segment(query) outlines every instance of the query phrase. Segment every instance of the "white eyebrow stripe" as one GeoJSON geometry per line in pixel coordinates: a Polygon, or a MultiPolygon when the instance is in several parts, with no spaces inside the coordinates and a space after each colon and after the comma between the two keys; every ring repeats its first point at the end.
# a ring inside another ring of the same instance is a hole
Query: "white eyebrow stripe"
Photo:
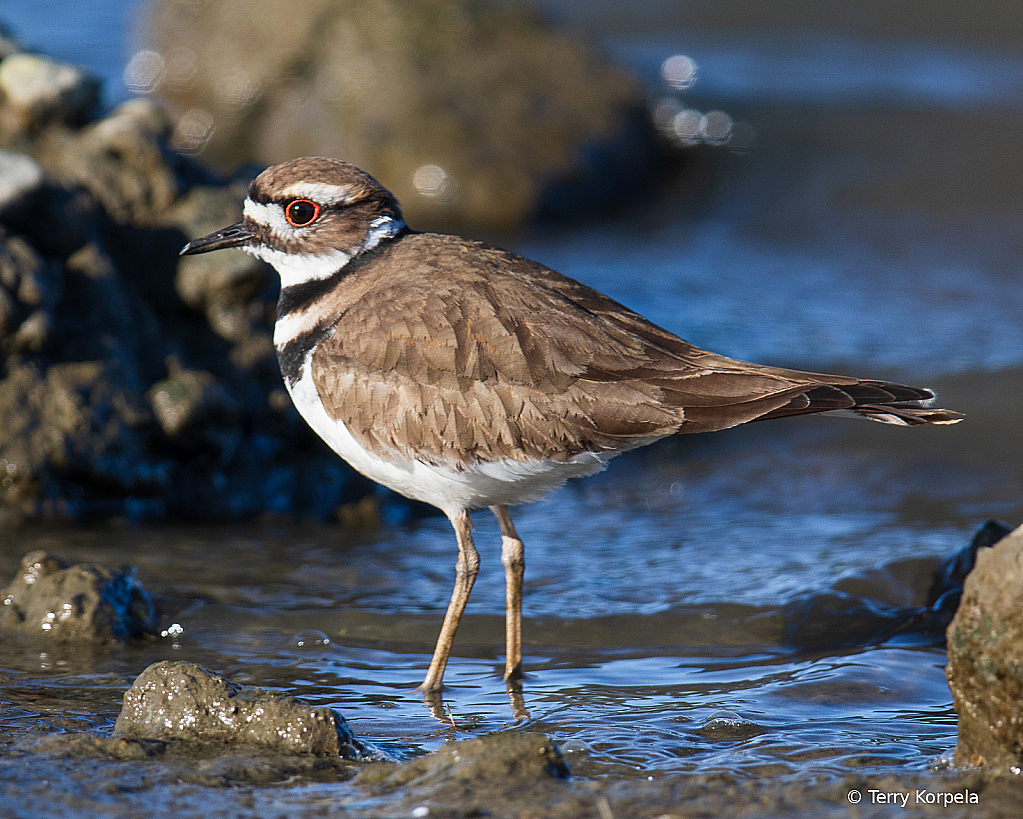
{"type": "Polygon", "coordinates": [[[281,191],[280,197],[287,199],[293,198],[304,199],[309,199],[321,205],[342,205],[350,203],[357,193],[356,189],[348,185],[337,185],[314,182],[299,182],[293,184],[281,191]]]}

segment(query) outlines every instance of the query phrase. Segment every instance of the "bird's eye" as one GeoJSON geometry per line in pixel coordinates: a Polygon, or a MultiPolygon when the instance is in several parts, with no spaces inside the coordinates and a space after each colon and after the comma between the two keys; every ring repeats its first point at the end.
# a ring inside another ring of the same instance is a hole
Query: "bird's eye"
{"type": "Polygon", "coordinates": [[[316,203],[307,199],[298,199],[291,202],[285,207],[285,215],[289,224],[295,227],[301,227],[306,226],[316,220],[320,213],[320,206],[316,203]]]}

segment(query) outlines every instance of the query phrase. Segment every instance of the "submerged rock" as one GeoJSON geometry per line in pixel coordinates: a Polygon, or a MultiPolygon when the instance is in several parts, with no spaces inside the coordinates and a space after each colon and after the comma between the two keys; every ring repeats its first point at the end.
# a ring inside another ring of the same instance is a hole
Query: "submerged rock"
{"type": "Polygon", "coordinates": [[[216,742],[259,746],[285,753],[308,753],[356,759],[383,759],[382,753],[356,737],[340,714],[327,707],[314,708],[294,697],[242,686],[220,677],[193,663],[163,661],[150,666],[141,673],[124,697],[123,706],[115,725],[115,737],[216,742]]]}
{"type": "Polygon", "coordinates": [[[961,603],[947,633],[949,660],[946,673],[959,720],[958,737],[955,758],[958,765],[980,765],[1002,768],[1023,766],[1023,531],[1022,527],[976,556],[976,565],[966,578],[961,603]]]}
{"type": "Polygon", "coordinates": [[[128,74],[139,88],[154,89],[178,113],[177,144],[227,168],[246,160],[271,165],[300,155],[336,155],[370,171],[395,193],[413,225],[466,224],[488,228],[517,226],[539,210],[590,213],[615,205],[647,187],[659,158],[641,87],[630,75],[597,56],[585,43],[543,24],[525,4],[454,0],[313,1],[287,5],[271,0],[157,0],[148,27],[153,51],[139,53],[128,74]]]}
{"type": "Polygon", "coordinates": [[[99,642],[137,637],[156,633],[156,610],[150,595],[138,580],[132,566],[116,571],[102,565],[88,563],[71,566],[44,551],[34,551],[24,557],[18,574],[9,586],[0,593],[0,631],[14,631],[61,642],[99,642]]]}

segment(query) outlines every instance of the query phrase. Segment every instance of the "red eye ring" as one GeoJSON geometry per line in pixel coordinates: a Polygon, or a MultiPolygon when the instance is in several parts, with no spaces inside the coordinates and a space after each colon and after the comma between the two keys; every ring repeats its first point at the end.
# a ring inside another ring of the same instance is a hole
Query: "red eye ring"
{"type": "Polygon", "coordinates": [[[285,217],[289,224],[295,227],[303,227],[309,225],[319,217],[321,210],[320,206],[314,201],[306,199],[297,199],[290,202],[285,208],[285,217]]]}

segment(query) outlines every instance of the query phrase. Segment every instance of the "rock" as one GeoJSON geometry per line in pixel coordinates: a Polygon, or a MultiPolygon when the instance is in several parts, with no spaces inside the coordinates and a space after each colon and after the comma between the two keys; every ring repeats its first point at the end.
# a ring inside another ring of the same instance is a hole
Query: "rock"
{"type": "Polygon", "coordinates": [[[271,337],[278,283],[263,264],[241,253],[179,259],[184,242],[237,219],[250,172],[225,181],[170,148],[170,119],[149,99],[132,100],[99,117],[94,110],[96,86],[86,73],[36,55],[26,55],[0,30],[0,475],[0,527],[44,517],[76,521],[114,518],[231,520],[267,513],[329,519],[373,493],[372,486],[329,451],[302,421],[283,390],[271,337]]]}
{"type": "Polygon", "coordinates": [[[1014,528],[1000,520],[992,519],[985,522],[977,531],[969,544],[942,564],[929,591],[928,602],[933,601],[934,605],[954,615],[960,604],[965,581],[976,564],[978,553],[983,549],[990,548],[1013,532],[1014,528]]]}
{"type": "Polygon", "coordinates": [[[12,367],[0,385],[0,462],[5,463],[11,482],[3,484],[3,500],[28,510],[40,503],[39,513],[77,517],[76,507],[91,497],[82,491],[71,496],[55,495],[50,485],[54,481],[88,475],[93,483],[92,499],[98,500],[105,496],[153,495],[166,486],[166,470],[146,456],[145,428],[151,423],[151,415],[114,364],[95,361],[54,363],[44,374],[31,365],[12,367]]]}
{"type": "Polygon", "coordinates": [[[955,760],[958,765],[983,765],[999,769],[1023,766],[1023,529],[1018,529],[990,548],[981,550],[976,556],[976,565],[966,578],[960,606],[947,632],[949,658],[946,674],[955,702],[959,723],[955,760]]]}
{"type": "Polygon", "coordinates": [[[294,697],[242,686],[220,677],[193,663],[163,661],[150,666],[141,673],[124,697],[124,704],[115,724],[115,737],[216,742],[258,745],[284,753],[309,753],[357,759],[382,759],[386,757],[353,734],[340,714],[327,707],[314,708],[294,697]]]}
{"type": "Polygon", "coordinates": [[[447,809],[454,816],[487,816],[495,805],[543,804],[552,805],[565,797],[564,781],[568,776],[568,769],[557,747],[542,733],[510,731],[446,745],[434,752],[396,766],[380,765],[366,767],[353,783],[379,795],[397,795],[404,805],[406,815],[418,815],[414,811],[425,802],[447,809]]]}
{"type": "Polygon", "coordinates": [[[27,351],[38,352],[46,343],[53,320],[52,311],[63,293],[63,283],[59,268],[46,262],[29,243],[19,237],[12,237],[0,244],[0,328],[0,350],[27,351]]]}
{"type": "Polygon", "coordinates": [[[91,192],[116,221],[140,225],[152,225],[170,207],[182,192],[183,182],[176,172],[176,161],[167,148],[166,140],[170,132],[170,123],[162,109],[151,101],[138,99],[123,103],[106,116],[76,131],[55,130],[39,141],[40,160],[66,183],[79,185],[91,192]]]}
{"type": "Polygon", "coordinates": [[[230,395],[209,372],[183,369],[173,358],[168,362],[169,376],[152,387],[147,394],[159,424],[169,437],[180,439],[184,433],[191,432],[201,436],[211,423],[222,421],[229,423],[238,416],[238,407],[230,395]]]}
{"type": "Polygon", "coordinates": [[[16,208],[25,197],[38,191],[43,184],[45,176],[42,167],[30,157],[12,151],[0,150],[0,218],[10,209],[16,208]]]}
{"type": "Polygon", "coordinates": [[[177,113],[176,145],[224,168],[248,160],[267,165],[302,155],[335,155],[370,171],[397,195],[411,224],[422,226],[461,224],[490,229],[517,226],[541,210],[566,210],[577,215],[620,205],[629,194],[644,189],[659,158],[641,87],[629,75],[599,58],[585,43],[545,26],[524,5],[466,0],[380,0],[373,2],[318,0],[288,5],[268,0],[161,0],[153,5],[148,28],[153,50],[139,55],[146,79],[137,86],[155,90],[177,113]]]}
{"type": "Polygon", "coordinates": [[[22,329],[22,324],[33,310],[51,308],[58,297],[61,283],[58,275],[40,256],[29,243],[19,237],[12,237],[0,243],[0,351],[5,347],[17,349],[25,344],[25,337],[30,332],[22,329]]]}
{"type": "Polygon", "coordinates": [[[151,597],[138,580],[133,566],[116,571],[102,565],[88,563],[69,566],[54,556],[37,550],[23,557],[19,574],[0,595],[3,604],[0,610],[0,630],[19,632],[60,642],[105,642],[113,639],[122,640],[156,633],[156,611],[151,597]]]}
{"type": "Polygon", "coordinates": [[[568,781],[568,769],[558,748],[544,734],[512,730],[468,740],[448,743],[436,751],[397,765],[385,764],[366,766],[352,782],[374,797],[375,815],[412,816],[590,816],[599,814],[593,808],[592,797],[581,796],[568,781]]]}
{"type": "Polygon", "coordinates": [[[883,643],[899,634],[924,633],[944,634],[960,603],[964,580],[975,563],[978,553],[989,548],[1013,529],[998,520],[989,520],[979,528],[967,546],[943,560],[931,557],[901,560],[862,570],[842,577],[827,590],[800,595],[787,602],[782,609],[785,644],[801,649],[816,651],[883,643]]]}
{"type": "Polygon", "coordinates": [[[25,53],[15,53],[5,57],[0,62],[0,95],[4,106],[22,129],[33,131],[53,121],[71,123],[84,122],[97,108],[100,101],[100,83],[97,78],[76,67],[56,62],[44,56],[25,53]]]}
{"type": "Polygon", "coordinates": [[[22,749],[58,757],[65,757],[78,760],[104,757],[124,761],[136,761],[153,758],[166,752],[166,743],[160,741],[98,736],[87,732],[77,732],[62,734],[48,734],[41,737],[29,737],[21,740],[20,745],[22,749]]]}
{"type": "Polygon", "coordinates": [[[276,290],[263,264],[246,256],[178,267],[178,252],[187,238],[221,224],[228,213],[235,219],[245,184],[216,185],[208,175],[166,149],[166,124],[150,102],[138,101],[80,129],[54,124],[31,141],[32,154],[7,151],[1,156],[23,181],[11,187],[11,206],[0,209],[0,481],[0,526],[41,517],[82,519],[183,517],[222,520],[269,512],[330,518],[339,506],[357,502],[373,490],[316,439],[284,397],[271,338],[276,290]]]}

